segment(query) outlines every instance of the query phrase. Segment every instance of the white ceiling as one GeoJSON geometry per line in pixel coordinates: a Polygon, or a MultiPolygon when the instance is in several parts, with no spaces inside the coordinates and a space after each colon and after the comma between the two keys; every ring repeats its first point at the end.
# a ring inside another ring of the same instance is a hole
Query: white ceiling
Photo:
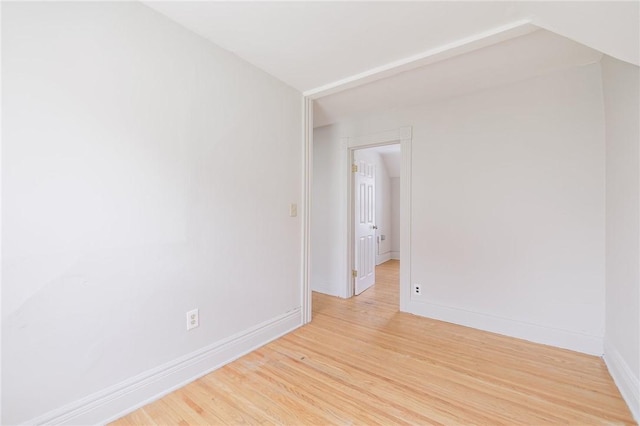
{"type": "Polygon", "coordinates": [[[361,149],[362,151],[375,152],[379,154],[385,166],[389,178],[395,178],[400,177],[401,171],[401,147],[399,143],[387,145],[361,149]]]}
{"type": "Polygon", "coordinates": [[[538,31],[433,64],[395,75],[395,76],[317,99],[314,106],[314,128],[343,120],[390,109],[403,108],[426,103],[445,98],[456,96],[522,80],[565,68],[598,62],[603,54],[585,46],[544,30],[538,31]]]}
{"type": "Polygon", "coordinates": [[[340,2],[332,1],[276,2],[158,1],[148,0],[145,4],[223,48],[235,54],[316,100],[314,115],[315,127],[374,112],[411,106],[522,80],[556,70],[599,61],[602,52],[634,64],[640,64],[640,2],[590,1],[489,1],[418,1],[414,2],[388,1],[340,2]]]}
{"type": "Polygon", "coordinates": [[[414,54],[513,20],[514,13],[508,3],[422,2],[172,2],[149,2],[148,5],[224,48],[236,54],[301,91],[312,89],[394,60],[414,54]]]}
{"type": "Polygon", "coordinates": [[[400,144],[395,144],[391,145],[388,145],[375,148],[379,152],[387,170],[388,176],[391,178],[395,178],[400,177],[401,171],[401,149],[400,144]]]}
{"type": "Polygon", "coordinates": [[[433,1],[411,2],[279,2],[145,1],[146,4],[186,27],[264,70],[303,93],[394,62],[445,46],[460,40],[524,19],[539,27],[547,29],[618,58],[638,65],[640,61],[638,11],[638,2],[585,2],[515,2],[505,1],[439,2],[433,1]]]}

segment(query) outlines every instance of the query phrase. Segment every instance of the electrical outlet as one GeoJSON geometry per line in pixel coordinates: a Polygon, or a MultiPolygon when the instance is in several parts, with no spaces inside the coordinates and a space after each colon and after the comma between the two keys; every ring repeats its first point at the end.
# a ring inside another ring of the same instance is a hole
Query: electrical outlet
{"type": "Polygon", "coordinates": [[[422,294],[421,289],[421,285],[419,284],[414,284],[413,287],[413,294],[417,295],[421,295],[422,294]]]}
{"type": "Polygon", "coordinates": [[[295,203],[291,203],[290,205],[290,209],[289,213],[290,217],[296,217],[297,215],[297,204],[295,203]]]}
{"type": "Polygon", "coordinates": [[[199,326],[199,310],[196,308],[186,313],[187,321],[187,331],[197,327],[199,326]]]}

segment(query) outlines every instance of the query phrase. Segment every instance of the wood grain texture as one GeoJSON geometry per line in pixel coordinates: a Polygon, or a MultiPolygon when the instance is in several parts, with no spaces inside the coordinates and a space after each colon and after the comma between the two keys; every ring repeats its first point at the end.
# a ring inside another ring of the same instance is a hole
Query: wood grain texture
{"type": "Polygon", "coordinates": [[[318,294],[313,295],[313,322],[116,421],[114,425],[278,424],[296,425],[355,424],[378,425],[401,424],[442,425],[635,424],[602,359],[595,357],[398,312],[398,261],[392,260],[377,267],[377,284],[359,296],[346,300],[318,294]]]}

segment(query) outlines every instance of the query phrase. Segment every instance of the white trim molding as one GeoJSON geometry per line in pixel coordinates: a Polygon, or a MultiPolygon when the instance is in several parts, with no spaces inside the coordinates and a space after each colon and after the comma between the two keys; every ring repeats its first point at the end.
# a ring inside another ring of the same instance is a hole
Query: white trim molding
{"type": "Polygon", "coordinates": [[[34,425],[45,424],[49,425],[72,424],[104,424],[115,420],[185,385],[286,334],[302,325],[301,308],[293,310],[234,335],[131,378],[108,388],[30,420],[25,424],[34,425]]]}
{"type": "Polygon", "coordinates": [[[411,212],[412,206],[412,173],[411,169],[412,165],[412,127],[408,126],[399,129],[401,141],[401,169],[400,192],[400,290],[400,311],[407,312],[411,293],[411,238],[412,216],[411,212]]]}
{"type": "Polygon", "coordinates": [[[539,30],[540,28],[532,24],[530,18],[516,21],[487,30],[402,59],[391,62],[316,88],[305,91],[303,95],[312,99],[316,99],[345,90],[363,85],[407,71],[444,60],[485,47],[539,30]]]}
{"type": "Polygon", "coordinates": [[[376,266],[386,262],[391,259],[391,252],[387,252],[382,254],[376,255],[376,266]]]}
{"type": "Polygon", "coordinates": [[[640,379],[634,375],[630,368],[618,351],[610,342],[605,339],[604,348],[604,354],[603,359],[609,371],[623,398],[627,404],[636,422],[640,423],[640,379]]]}
{"type": "Polygon", "coordinates": [[[303,324],[309,323],[312,318],[312,309],[311,302],[312,298],[311,283],[311,216],[313,159],[313,100],[304,96],[302,100],[303,124],[303,141],[304,145],[303,150],[303,183],[302,224],[302,252],[301,285],[301,301],[303,324]]]}
{"type": "Polygon", "coordinates": [[[341,285],[337,283],[326,282],[314,281],[314,287],[313,291],[316,292],[327,295],[342,298],[344,298],[344,294],[342,292],[338,293],[335,292],[335,289],[342,289],[341,285]]]}
{"type": "Polygon", "coordinates": [[[407,307],[407,312],[417,315],[499,334],[538,343],[557,347],[597,356],[603,356],[603,341],[602,337],[525,322],[496,316],[484,313],[471,311],[455,307],[433,303],[410,300],[407,307]]]}

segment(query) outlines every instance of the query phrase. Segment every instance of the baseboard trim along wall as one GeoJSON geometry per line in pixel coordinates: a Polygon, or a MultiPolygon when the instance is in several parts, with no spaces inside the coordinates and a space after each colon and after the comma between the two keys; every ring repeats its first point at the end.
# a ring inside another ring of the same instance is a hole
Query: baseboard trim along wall
{"type": "Polygon", "coordinates": [[[391,259],[398,260],[400,260],[400,252],[398,251],[391,251],[390,254],[391,259]]]}
{"type": "Polygon", "coordinates": [[[117,419],[143,406],[264,345],[301,326],[302,322],[301,308],[293,310],[246,330],[124,381],[116,385],[28,421],[29,425],[38,424],[56,425],[63,424],[104,424],[117,419]]]}
{"type": "Polygon", "coordinates": [[[603,341],[601,337],[538,325],[466,310],[448,306],[422,302],[409,301],[407,312],[417,315],[504,335],[542,344],[558,347],[592,355],[603,356],[603,341]]]}
{"type": "Polygon", "coordinates": [[[342,289],[343,285],[339,285],[327,283],[320,283],[314,282],[311,291],[321,293],[327,295],[338,297],[345,298],[346,296],[340,292],[336,292],[335,289],[342,289]]]}
{"type": "Polygon", "coordinates": [[[603,358],[610,374],[633,415],[635,420],[640,423],[640,379],[634,376],[630,368],[615,347],[609,342],[605,341],[604,346],[604,354],[603,358]]]}
{"type": "Polygon", "coordinates": [[[391,252],[387,252],[383,254],[376,255],[376,266],[381,264],[391,259],[391,252]]]}

